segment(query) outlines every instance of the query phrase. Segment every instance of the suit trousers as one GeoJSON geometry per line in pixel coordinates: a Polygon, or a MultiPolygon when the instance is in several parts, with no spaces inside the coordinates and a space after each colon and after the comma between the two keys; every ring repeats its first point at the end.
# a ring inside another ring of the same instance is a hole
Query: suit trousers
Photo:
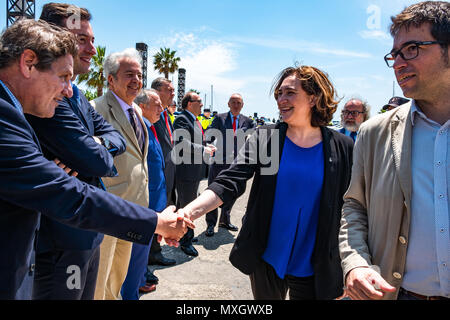
{"type": "Polygon", "coordinates": [[[290,300],[315,300],[314,276],[306,277],[297,277],[286,275],[284,279],[279,278],[272,266],[263,260],[261,260],[255,270],[250,276],[251,286],[255,301],[256,300],[285,300],[289,289],[289,296],[290,300]]]}
{"type": "MultiPolygon", "coordinates": [[[[201,180],[196,181],[192,181],[176,179],[177,200],[178,200],[177,204],[177,208],[182,208],[198,197],[198,188],[201,180]]],[[[181,246],[186,247],[192,245],[192,240],[194,237],[194,231],[189,228],[185,235],[181,238],[179,242],[181,246]]]]}
{"type": "Polygon", "coordinates": [[[150,248],[150,244],[146,245],[139,244],[137,243],[133,243],[131,256],[126,277],[121,289],[121,295],[124,300],[139,300],[139,287],[146,285],[146,279],[145,274],[147,270],[147,265],[150,248]]]}
{"type": "MultiPolygon", "coordinates": [[[[231,218],[230,220],[231,212],[232,208],[236,200],[234,200],[224,203],[221,207],[221,213],[219,223],[223,223],[227,224],[231,223],[231,218]]],[[[222,171],[229,168],[230,164],[226,164],[218,165],[220,164],[216,164],[209,166],[208,185],[212,184],[214,180],[219,174],[222,171]]],[[[205,219],[208,226],[214,226],[217,224],[218,214],[218,209],[214,209],[206,214],[205,219]]]]}
{"type": "Polygon", "coordinates": [[[33,289],[33,300],[93,300],[98,269],[99,264],[100,248],[97,247],[89,250],[60,250],[56,249],[51,251],[40,253],[36,255],[36,270],[33,289]]]}
{"type": "Polygon", "coordinates": [[[127,273],[132,250],[132,243],[127,241],[106,235],[105,235],[100,247],[100,259],[95,294],[95,300],[120,300],[121,298],[120,292],[122,285],[125,280],[127,273]]]}

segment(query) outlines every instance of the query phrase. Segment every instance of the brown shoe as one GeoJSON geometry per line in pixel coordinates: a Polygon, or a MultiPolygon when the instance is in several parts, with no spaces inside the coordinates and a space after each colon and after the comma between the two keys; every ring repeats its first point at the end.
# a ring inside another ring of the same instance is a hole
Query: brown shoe
{"type": "Polygon", "coordinates": [[[139,292],[142,293],[148,293],[152,292],[156,290],[156,284],[151,284],[147,283],[146,285],[139,288],[139,292]]]}

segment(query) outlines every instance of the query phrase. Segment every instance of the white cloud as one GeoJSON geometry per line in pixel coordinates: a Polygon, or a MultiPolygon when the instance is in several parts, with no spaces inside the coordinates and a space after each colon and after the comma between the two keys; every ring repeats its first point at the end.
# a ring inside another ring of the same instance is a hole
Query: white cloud
{"type": "Polygon", "coordinates": [[[304,52],[317,53],[340,56],[356,58],[370,58],[373,56],[371,54],[366,52],[352,51],[340,49],[328,48],[323,44],[291,39],[280,39],[258,38],[254,37],[250,38],[242,37],[233,37],[232,40],[241,43],[254,45],[277,49],[290,50],[300,52],[304,52]]]}

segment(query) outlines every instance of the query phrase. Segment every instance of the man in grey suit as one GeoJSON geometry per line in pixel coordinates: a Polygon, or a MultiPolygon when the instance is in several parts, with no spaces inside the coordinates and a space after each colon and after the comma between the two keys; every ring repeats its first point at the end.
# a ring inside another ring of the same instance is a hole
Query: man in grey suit
{"type": "MultiPolygon", "coordinates": [[[[215,156],[221,158],[219,163],[215,162],[210,165],[208,180],[209,186],[220,172],[228,168],[236,157],[239,149],[237,135],[255,127],[254,122],[249,118],[240,113],[244,105],[242,96],[236,92],[230,96],[228,104],[230,111],[225,113],[218,114],[214,119],[209,129],[215,129],[220,131],[222,137],[220,145],[215,146],[219,149],[215,156]],[[227,146],[227,134],[233,135],[233,147],[227,146]],[[228,149],[233,151],[228,153],[228,149]]],[[[219,226],[231,231],[236,231],[239,229],[232,224],[230,219],[231,211],[235,201],[222,204],[219,226]]],[[[214,230],[218,217],[218,208],[206,214],[207,229],[205,235],[209,237],[214,236],[214,230]]]]}
{"type": "Polygon", "coordinates": [[[450,2],[428,1],[409,6],[392,19],[391,33],[394,38],[393,50],[384,57],[387,65],[393,68],[399,85],[405,96],[414,100],[391,111],[370,119],[361,126],[355,146],[351,182],[344,199],[340,235],[340,253],[347,292],[351,299],[449,300],[450,296],[449,261],[450,244],[449,235],[449,208],[450,156],[448,139],[450,126],[450,57],[449,53],[450,35],[450,2]]]}

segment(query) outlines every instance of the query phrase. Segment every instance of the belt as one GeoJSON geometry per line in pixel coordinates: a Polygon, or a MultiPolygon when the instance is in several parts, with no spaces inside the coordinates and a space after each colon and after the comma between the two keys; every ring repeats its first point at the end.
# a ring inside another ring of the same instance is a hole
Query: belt
{"type": "Polygon", "coordinates": [[[406,294],[414,297],[421,300],[450,300],[450,298],[448,298],[441,296],[426,296],[422,295],[400,288],[400,292],[401,292],[404,294],[406,294]]]}

